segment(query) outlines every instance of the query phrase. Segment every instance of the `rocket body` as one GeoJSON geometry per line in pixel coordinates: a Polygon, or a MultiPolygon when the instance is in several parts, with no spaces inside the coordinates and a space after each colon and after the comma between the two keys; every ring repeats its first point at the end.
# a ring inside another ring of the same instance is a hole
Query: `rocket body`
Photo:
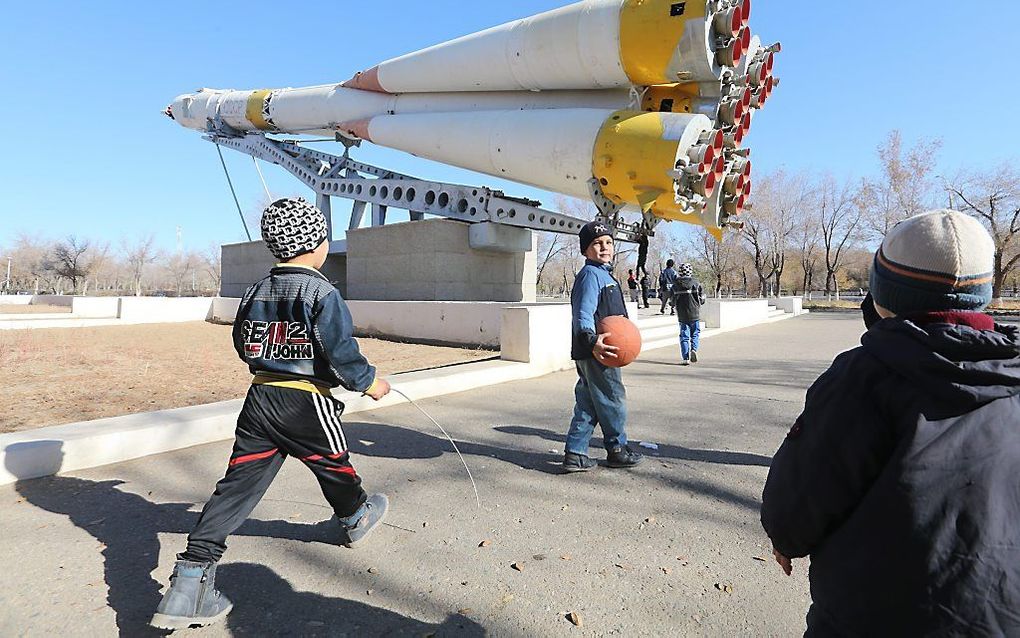
{"type": "Polygon", "coordinates": [[[443,163],[577,197],[601,196],[618,205],[660,218],[701,224],[717,231],[744,208],[751,189],[750,164],[739,147],[750,126],[752,111],[762,107],[774,88],[773,61],[779,45],[766,48],[747,29],[751,0],[587,0],[466,36],[381,63],[343,83],[308,87],[236,91],[207,89],[177,97],[165,112],[183,127],[230,136],[271,133],[343,136],[360,139],[443,163]]]}

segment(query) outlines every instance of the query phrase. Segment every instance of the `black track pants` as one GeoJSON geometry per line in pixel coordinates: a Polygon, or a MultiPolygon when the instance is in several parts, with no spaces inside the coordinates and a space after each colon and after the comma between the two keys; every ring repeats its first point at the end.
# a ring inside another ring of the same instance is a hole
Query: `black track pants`
{"type": "Polygon", "coordinates": [[[334,398],[295,389],[265,385],[252,385],[238,419],[234,446],[225,476],[219,481],[188,540],[187,550],[177,558],[199,562],[218,561],[226,549],[226,538],[243,524],[265,493],[288,455],[298,458],[315,474],[326,499],[339,517],[346,517],[357,511],[366,499],[361,480],[350,463],[346,440],[339,421],[344,405],[334,398]]]}

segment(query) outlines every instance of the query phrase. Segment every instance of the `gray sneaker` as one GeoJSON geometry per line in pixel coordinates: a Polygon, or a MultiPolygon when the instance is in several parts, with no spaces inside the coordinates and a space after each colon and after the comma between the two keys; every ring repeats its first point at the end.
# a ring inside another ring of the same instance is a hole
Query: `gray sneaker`
{"type": "Polygon", "coordinates": [[[586,455],[566,452],[564,456],[563,465],[564,471],[568,473],[584,472],[589,471],[597,467],[597,463],[592,459],[586,455]]]}
{"type": "Polygon", "coordinates": [[[164,595],[150,623],[153,627],[171,630],[209,625],[225,618],[232,608],[232,603],[215,588],[216,563],[203,563],[177,560],[170,581],[170,587],[164,595]]]}
{"type": "Polygon", "coordinates": [[[692,350],[690,353],[690,360],[693,364],[698,362],[698,354],[697,350],[692,350]]]}
{"type": "Polygon", "coordinates": [[[359,511],[357,521],[347,524],[344,520],[337,518],[340,529],[340,543],[353,547],[361,543],[370,535],[370,533],[382,524],[388,511],[388,498],[384,493],[370,495],[359,511]]]}
{"type": "Polygon", "coordinates": [[[682,366],[686,366],[690,365],[690,361],[686,359],[684,359],[678,364],[682,366]]]}

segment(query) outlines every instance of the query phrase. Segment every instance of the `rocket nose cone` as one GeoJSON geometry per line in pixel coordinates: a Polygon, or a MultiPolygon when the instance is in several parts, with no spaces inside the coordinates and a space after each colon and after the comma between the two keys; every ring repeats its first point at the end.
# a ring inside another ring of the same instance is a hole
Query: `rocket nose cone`
{"type": "Polygon", "coordinates": [[[356,73],[352,78],[342,83],[343,87],[383,93],[387,92],[381,84],[379,78],[379,67],[375,66],[370,69],[356,73]]]}
{"type": "Polygon", "coordinates": [[[343,134],[356,137],[363,140],[371,142],[370,129],[372,118],[362,119],[339,123],[336,127],[337,131],[343,134]]]}

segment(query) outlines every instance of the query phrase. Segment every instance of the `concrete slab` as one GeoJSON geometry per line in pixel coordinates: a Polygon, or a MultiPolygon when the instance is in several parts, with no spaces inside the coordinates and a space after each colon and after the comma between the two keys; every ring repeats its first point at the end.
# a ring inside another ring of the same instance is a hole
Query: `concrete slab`
{"type": "MultiPolygon", "coordinates": [[[[420,402],[457,439],[477,480],[484,508],[477,510],[465,475],[449,443],[409,404],[346,417],[345,430],[367,489],[389,493],[393,509],[388,523],[362,550],[332,546],[326,510],[313,478],[300,463],[288,462],[251,518],[231,540],[217,583],[236,605],[225,624],[187,633],[191,636],[264,635],[488,635],[507,636],[634,635],[796,635],[803,631],[808,599],[805,561],[796,561],[794,577],[786,578],[772,561],[758,519],[759,497],[770,459],[801,408],[806,388],[838,352],[855,345],[863,328],[857,315],[826,313],[720,335],[704,345],[700,364],[681,369],[668,350],[657,351],[625,370],[632,441],[654,441],[660,448],[635,471],[600,469],[589,475],[556,475],[576,377],[571,371],[420,402]],[[580,631],[563,617],[572,610],[584,620],[580,631]]],[[[225,467],[231,443],[223,442],[130,462],[0,487],[0,516],[4,522],[0,562],[6,576],[0,584],[0,635],[151,635],[144,627],[202,505],[225,467]]],[[[602,459],[596,438],[592,456],[602,459]]]]}

